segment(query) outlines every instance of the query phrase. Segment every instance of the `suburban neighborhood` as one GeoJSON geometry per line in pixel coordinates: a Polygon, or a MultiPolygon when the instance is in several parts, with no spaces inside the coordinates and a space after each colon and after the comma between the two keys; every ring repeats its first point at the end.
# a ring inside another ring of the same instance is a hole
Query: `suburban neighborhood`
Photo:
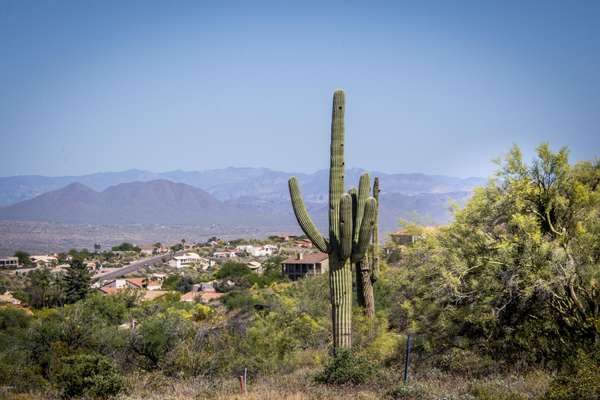
{"type": "MultiPolygon", "coordinates": [[[[16,287],[23,286],[14,283],[20,280],[25,282],[31,274],[43,274],[56,277],[67,275],[74,260],[79,260],[90,275],[89,285],[91,290],[105,296],[112,296],[122,293],[135,292],[143,300],[152,300],[178,292],[181,302],[195,302],[215,307],[220,305],[219,299],[241,284],[234,279],[239,270],[231,276],[218,272],[233,267],[258,277],[268,274],[279,280],[296,280],[304,277],[325,274],[328,270],[328,255],[315,249],[310,241],[303,237],[284,235],[271,237],[265,240],[247,240],[241,239],[226,241],[214,237],[202,242],[191,243],[184,240],[168,245],[159,243],[138,245],[125,242],[104,250],[98,245],[91,251],[74,249],[65,253],[36,254],[32,255],[19,250],[14,256],[0,258],[0,277],[4,276],[16,287]]],[[[16,294],[7,290],[0,299],[0,303],[9,304],[27,308],[27,294],[17,290],[16,294]]]]}

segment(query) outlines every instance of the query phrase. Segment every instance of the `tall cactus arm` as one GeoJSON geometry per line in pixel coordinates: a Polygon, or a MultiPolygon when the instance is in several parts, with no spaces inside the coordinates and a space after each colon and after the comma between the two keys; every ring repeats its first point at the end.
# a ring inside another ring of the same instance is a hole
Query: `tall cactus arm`
{"type": "Polygon", "coordinates": [[[339,254],[341,260],[347,260],[351,255],[352,252],[353,236],[352,198],[350,194],[345,193],[341,195],[340,204],[340,250],[339,254]]]}
{"type": "Polygon", "coordinates": [[[295,177],[291,177],[288,182],[292,205],[297,220],[302,230],[316,247],[323,252],[328,253],[329,251],[329,247],[327,241],[318,230],[309,215],[303,202],[297,180],[295,177]]]}
{"type": "Polygon", "coordinates": [[[357,245],[359,238],[360,227],[362,223],[365,205],[370,193],[370,178],[368,173],[363,173],[360,178],[359,183],[357,203],[356,210],[355,222],[354,243],[357,245]]]}
{"type": "Polygon", "coordinates": [[[364,209],[363,220],[360,229],[358,242],[354,249],[352,256],[352,261],[355,262],[362,260],[368,248],[370,240],[376,213],[377,203],[373,197],[369,197],[366,201],[364,209]]]}
{"type": "Polygon", "coordinates": [[[373,196],[377,202],[377,206],[374,224],[373,228],[372,247],[372,272],[371,279],[374,283],[378,279],[379,275],[379,237],[378,239],[379,233],[378,225],[379,217],[379,195],[380,191],[379,182],[379,177],[375,177],[373,187],[373,196]]]}
{"type": "Polygon", "coordinates": [[[345,96],[343,91],[338,90],[334,93],[332,111],[331,136],[330,159],[329,202],[329,237],[330,245],[335,252],[339,244],[340,234],[339,230],[340,226],[339,221],[339,216],[340,198],[344,190],[344,124],[345,102],[345,96]]]}

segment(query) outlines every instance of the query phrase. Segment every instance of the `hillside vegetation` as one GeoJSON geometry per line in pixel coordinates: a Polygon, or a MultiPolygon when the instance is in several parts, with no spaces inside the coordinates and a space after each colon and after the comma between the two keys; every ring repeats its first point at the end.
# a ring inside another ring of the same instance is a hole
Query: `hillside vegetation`
{"type": "Polygon", "coordinates": [[[30,313],[8,307],[0,308],[0,381],[8,398],[105,397],[120,396],[127,399],[251,398],[258,399],[520,399],[588,400],[600,398],[600,171],[599,161],[569,164],[566,149],[554,153],[544,144],[531,164],[525,163],[518,148],[513,148],[489,184],[477,190],[464,209],[456,211],[454,223],[434,230],[406,226],[421,239],[408,247],[387,243],[387,260],[375,285],[376,317],[369,321],[357,307],[352,317],[353,349],[331,356],[331,321],[327,275],[290,282],[282,278],[252,279],[233,267],[221,275],[248,282],[225,296],[221,307],[179,302],[177,294],[142,303],[134,292],[105,297],[95,293],[64,307],[37,309],[30,313]],[[401,385],[407,334],[415,339],[408,385],[401,385]],[[248,370],[248,396],[239,395],[237,377],[248,370]]]}

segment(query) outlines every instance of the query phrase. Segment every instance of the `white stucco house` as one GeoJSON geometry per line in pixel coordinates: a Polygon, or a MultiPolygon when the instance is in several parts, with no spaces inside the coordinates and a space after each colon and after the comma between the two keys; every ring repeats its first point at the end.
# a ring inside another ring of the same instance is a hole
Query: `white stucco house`
{"type": "Polygon", "coordinates": [[[172,260],[169,261],[169,265],[176,268],[182,268],[188,266],[194,266],[194,265],[202,267],[204,270],[211,266],[211,261],[200,256],[196,253],[192,252],[188,252],[178,256],[174,256],[172,260]]]}

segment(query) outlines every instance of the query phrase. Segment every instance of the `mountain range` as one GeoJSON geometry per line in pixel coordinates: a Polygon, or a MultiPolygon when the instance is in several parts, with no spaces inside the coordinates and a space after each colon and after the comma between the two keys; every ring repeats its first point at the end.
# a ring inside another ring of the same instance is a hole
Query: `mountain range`
{"type": "MultiPolygon", "coordinates": [[[[325,201],[328,188],[328,170],[320,170],[312,174],[283,172],[264,168],[231,168],[200,171],[183,171],[179,170],[159,173],[134,169],[118,172],[105,172],[79,176],[50,177],[37,175],[28,175],[5,177],[0,177],[0,207],[17,203],[50,191],[62,188],[72,183],[80,183],[98,191],[123,183],[136,182],[144,182],[163,179],[178,183],[184,183],[204,190],[220,200],[230,200],[246,196],[259,198],[288,199],[287,179],[291,176],[297,176],[304,195],[314,201],[325,201]]],[[[383,193],[398,193],[410,195],[426,193],[444,193],[470,191],[475,187],[484,184],[485,180],[481,178],[459,178],[440,175],[430,175],[418,173],[400,174],[391,174],[374,171],[370,175],[380,177],[383,193]]],[[[346,170],[346,182],[357,183],[360,175],[364,170],[355,168],[346,170]]]]}
{"type": "MultiPolygon", "coordinates": [[[[138,170],[65,177],[21,176],[0,178],[0,220],[17,221],[38,221],[77,224],[161,224],[214,225],[224,229],[245,226],[264,228],[296,228],[289,200],[287,181],[292,174],[298,177],[307,205],[317,225],[324,227],[327,222],[328,171],[324,170],[309,174],[294,174],[262,168],[228,168],[198,172],[177,171],[158,173],[138,170]]],[[[385,230],[395,229],[400,218],[412,218],[417,215],[427,223],[444,223],[450,220],[449,203],[454,202],[461,204],[468,199],[473,188],[485,182],[480,178],[463,179],[436,175],[414,174],[389,174],[371,173],[380,177],[382,190],[380,201],[381,226],[385,230]]],[[[347,182],[358,182],[362,169],[349,169],[346,174],[347,182]]]]}

